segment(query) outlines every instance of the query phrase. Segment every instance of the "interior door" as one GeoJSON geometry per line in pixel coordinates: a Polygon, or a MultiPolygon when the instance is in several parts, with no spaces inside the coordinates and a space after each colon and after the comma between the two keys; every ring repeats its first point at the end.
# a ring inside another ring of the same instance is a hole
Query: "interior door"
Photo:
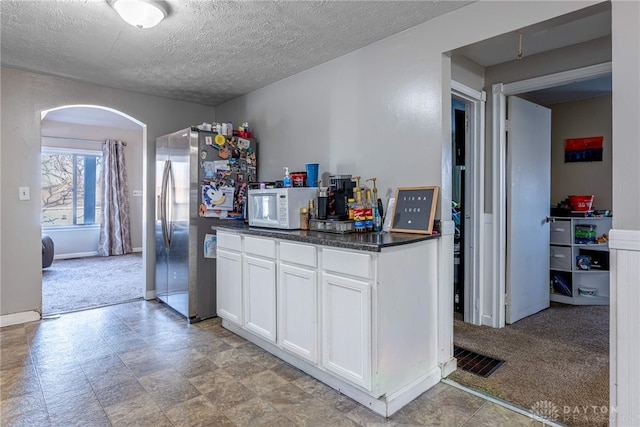
{"type": "Polygon", "coordinates": [[[511,95],[508,99],[507,166],[507,209],[506,304],[505,321],[510,324],[549,307],[549,226],[547,219],[550,204],[551,110],[547,108],[511,95]]]}

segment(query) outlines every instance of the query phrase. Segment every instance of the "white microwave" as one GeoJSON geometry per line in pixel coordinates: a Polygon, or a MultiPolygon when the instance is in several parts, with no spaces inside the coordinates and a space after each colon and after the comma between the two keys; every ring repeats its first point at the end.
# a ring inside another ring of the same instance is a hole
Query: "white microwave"
{"type": "Polygon", "coordinates": [[[291,187],[289,188],[259,189],[248,189],[248,196],[247,211],[248,221],[250,226],[286,229],[300,229],[300,209],[309,206],[309,200],[317,198],[317,188],[305,187],[291,187]]]}

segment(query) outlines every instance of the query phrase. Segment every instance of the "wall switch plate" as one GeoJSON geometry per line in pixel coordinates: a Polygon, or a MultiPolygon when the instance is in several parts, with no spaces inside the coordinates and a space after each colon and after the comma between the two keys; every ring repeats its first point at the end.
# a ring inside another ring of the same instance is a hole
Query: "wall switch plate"
{"type": "Polygon", "coordinates": [[[19,187],[19,200],[30,200],[30,188],[28,187],[19,187]]]}

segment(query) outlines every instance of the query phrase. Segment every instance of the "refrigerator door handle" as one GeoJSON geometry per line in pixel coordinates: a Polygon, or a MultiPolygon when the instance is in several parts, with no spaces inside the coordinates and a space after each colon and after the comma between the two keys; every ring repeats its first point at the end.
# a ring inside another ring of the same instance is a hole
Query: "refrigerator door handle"
{"type": "Polygon", "coordinates": [[[166,214],[166,232],[168,245],[168,249],[171,246],[173,230],[173,208],[175,201],[175,184],[173,178],[172,160],[168,160],[167,181],[167,191],[166,214]]]}
{"type": "Polygon", "coordinates": [[[166,160],[163,171],[162,184],[160,206],[160,211],[161,227],[164,245],[165,249],[169,249],[170,241],[168,236],[167,219],[167,190],[168,178],[170,171],[170,160],[166,160]]]}

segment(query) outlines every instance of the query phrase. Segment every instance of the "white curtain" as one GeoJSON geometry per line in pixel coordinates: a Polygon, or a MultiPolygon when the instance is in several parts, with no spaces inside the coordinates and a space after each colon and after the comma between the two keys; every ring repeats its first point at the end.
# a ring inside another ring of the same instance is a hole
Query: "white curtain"
{"type": "Polygon", "coordinates": [[[129,205],[128,186],[124,153],[125,142],[113,140],[106,140],[103,147],[103,153],[102,206],[102,217],[98,247],[99,256],[122,255],[132,252],[130,233],[129,205]]]}

